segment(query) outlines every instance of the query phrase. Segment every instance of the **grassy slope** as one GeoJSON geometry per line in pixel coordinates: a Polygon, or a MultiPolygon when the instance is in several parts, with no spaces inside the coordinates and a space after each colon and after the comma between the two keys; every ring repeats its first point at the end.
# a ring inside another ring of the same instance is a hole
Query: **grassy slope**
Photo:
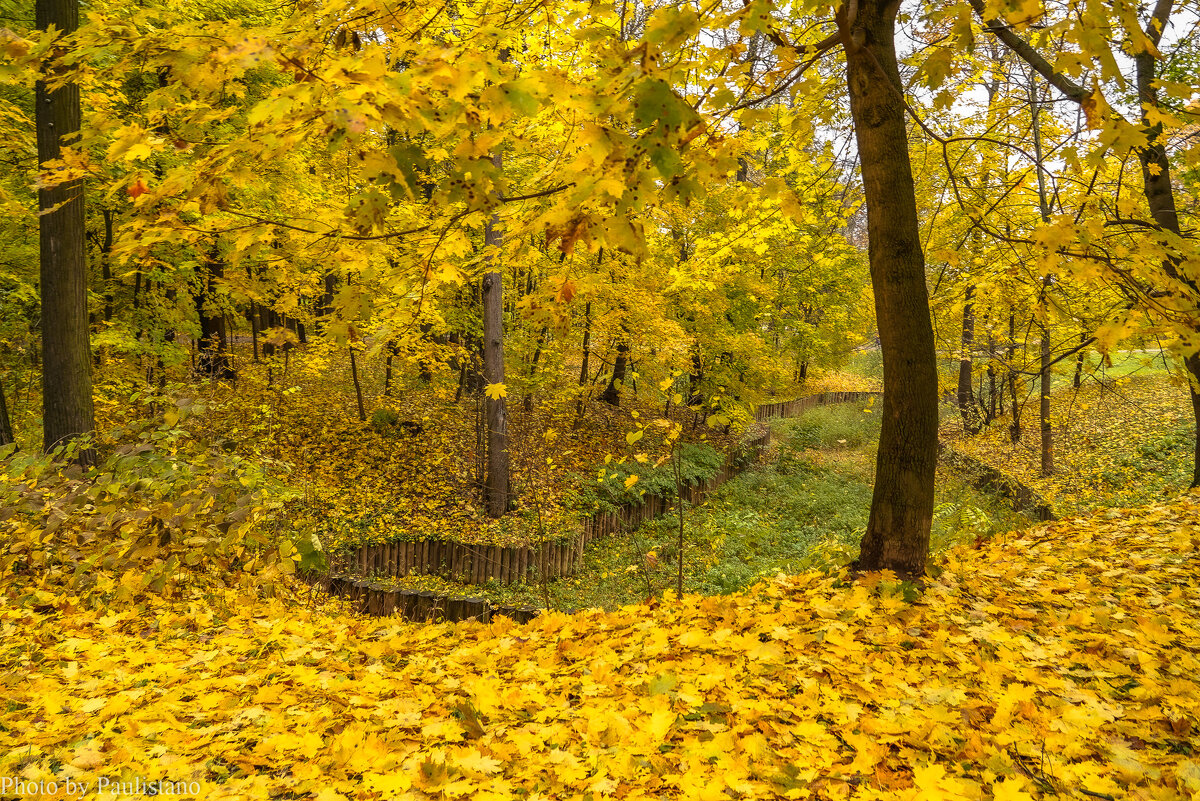
{"type": "Polygon", "coordinates": [[[1022,440],[1015,444],[1008,440],[1008,419],[1000,419],[978,437],[964,438],[959,420],[955,414],[945,414],[942,435],[958,448],[1017,477],[1040,492],[1060,515],[1116,506],[1134,506],[1176,495],[1190,483],[1194,425],[1186,388],[1161,375],[1120,378],[1106,386],[1092,380],[1076,391],[1068,385],[1051,395],[1055,472],[1049,477],[1040,476],[1040,437],[1036,396],[1024,407],[1022,440]]]}
{"type": "MultiPolygon", "coordinates": [[[[809,568],[836,569],[853,559],[867,522],[879,426],[876,406],[845,404],[812,409],[799,418],[774,422],[775,440],[766,462],[723,485],[703,505],[685,512],[684,591],[718,595],[744,589],[763,577],[800,572],[809,568]]],[[[432,576],[409,577],[396,583],[406,587],[466,595],[481,595],[502,603],[576,609],[598,606],[609,609],[647,599],[677,585],[678,517],[670,513],[638,530],[591,543],[586,554],[586,573],[549,584],[474,587],[457,585],[432,576]]],[[[1028,525],[1033,521],[1012,511],[1004,502],[974,491],[948,472],[939,474],[933,538],[935,551],[959,539],[982,537],[1028,525]]]]}
{"type": "Polygon", "coordinates": [[[850,582],[810,573],[760,586],[748,593],[569,616],[553,613],[525,626],[507,622],[426,626],[348,618],[273,602],[143,603],[90,612],[63,595],[33,610],[13,605],[16,587],[1,584],[0,775],[95,782],[101,777],[199,781],[202,797],[377,798],[703,798],[759,797],[1021,799],[1035,797],[1194,799],[1200,792],[1200,763],[1194,739],[1200,719],[1200,576],[1196,575],[1200,502],[1188,496],[1168,505],[1041,526],[947,552],[921,598],[886,581],[850,582]]]}

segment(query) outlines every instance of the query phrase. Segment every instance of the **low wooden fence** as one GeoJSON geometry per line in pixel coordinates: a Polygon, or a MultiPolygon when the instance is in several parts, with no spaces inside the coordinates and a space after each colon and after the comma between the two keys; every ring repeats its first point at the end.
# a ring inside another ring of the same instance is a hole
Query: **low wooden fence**
{"type": "Polygon", "coordinates": [[[789,401],[759,405],[756,409],[755,419],[761,423],[774,418],[789,417],[795,417],[810,409],[823,405],[864,402],[882,397],[883,392],[857,392],[825,392],[789,401]]]}
{"type": "Polygon", "coordinates": [[[401,589],[382,582],[340,576],[328,579],[327,588],[330,595],[347,601],[359,612],[378,617],[398,615],[410,620],[423,622],[439,620],[458,621],[473,619],[486,622],[494,616],[505,616],[520,622],[529,621],[543,611],[536,607],[492,604],[484,598],[450,596],[428,591],[401,589]]]}

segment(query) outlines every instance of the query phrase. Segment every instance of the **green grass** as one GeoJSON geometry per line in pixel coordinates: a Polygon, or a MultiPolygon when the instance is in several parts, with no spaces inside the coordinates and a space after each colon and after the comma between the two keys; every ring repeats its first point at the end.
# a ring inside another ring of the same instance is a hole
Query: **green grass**
{"type": "MultiPolygon", "coordinates": [[[[836,569],[854,558],[867,523],[879,426],[877,411],[865,412],[859,403],[816,408],[798,418],[776,422],[776,457],[772,463],[755,467],[723,485],[701,507],[685,510],[684,591],[717,595],[737,591],[778,572],[792,573],[810,569],[836,569]]],[[[593,542],[585,556],[586,571],[579,577],[552,582],[547,586],[488,586],[485,595],[504,604],[542,605],[545,594],[556,608],[614,607],[641,601],[675,587],[678,551],[678,515],[669,514],[635,531],[593,542]]],[[[939,474],[931,547],[935,553],[955,543],[1030,525],[1032,521],[1010,509],[1005,502],[979,492],[952,475],[939,474]]]]}
{"type": "Polygon", "coordinates": [[[883,373],[882,364],[882,351],[878,348],[867,348],[853,352],[844,368],[845,372],[870,378],[881,378],[883,373]]]}

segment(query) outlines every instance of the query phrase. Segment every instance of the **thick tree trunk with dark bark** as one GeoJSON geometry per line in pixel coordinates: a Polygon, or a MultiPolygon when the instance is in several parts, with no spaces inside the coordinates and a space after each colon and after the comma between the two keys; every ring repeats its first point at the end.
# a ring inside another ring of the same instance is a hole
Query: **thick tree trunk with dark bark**
{"type": "Polygon", "coordinates": [[[856,19],[847,19],[845,5],[838,15],[846,57],[851,109],[861,162],[868,217],[869,255],[884,373],[883,414],[871,511],[858,562],[860,570],[893,570],[899,575],[913,577],[923,575],[929,548],[937,454],[937,378],[935,348],[908,148],[904,105],[894,43],[894,23],[899,0],[859,0],[856,19]]]}
{"type": "MultiPolygon", "coordinates": [[[[1161,123],[1152,123],[1147,115],[1150,110],[1158,110],[1160,105],[1156,88],[1157,67],[1155,54],[1148,52],[1137,53],[1134,59],[1137,75],[1137,87],[1143,110],[1142,122],[1148,138],[1146,146],[1137,151],[1144,182],[1143,189],[1150,213],[1159,228],[1177,237],[1181,234],[1170,169],[1170,163],[1163,140],[1161,123]]],[[[1189,375],[1189,389],[1197,434],[1191,488],[1200,487],[1200,356],[1193,354],[1185,357],[1184,363],[1189,375]]],[[[1173,280],[1183,280],[1194,299],[1200,295],[1200,287],[1193,278],[1181,276],[1176,262],[1169,259],[1164,262],[1164,270],[1173,280]]],[[[1147,32],[1153,42],[1158,42],[1171,10],[1171,4],[1159,2],[1153,16],[1159,26],[1156,32],[1152,26],[1147,32]]]]}
{"type": "MultiPolygon", "coordinates": [[[[40,290],[41,294],[43,377],[43,424],[44,446],[48,451],[94,429],[88,323],[83,181],[74,180],[39,190],[40,290]]],[[[79,88],[72,82],[50,92],[43,81],[37,81],[35,91],[35,117],[38,161],[42,164],[60,158],[62,139],[78,132],[81,119],[79,88]]],[[[66,35],[78,29],[78,0],[36,0],[36,27],[44,31],[51,27],[66,35]]],[[[94,455],[86,453],[79,458],[86,463],[94,460],[94,455]]]]}
{"type": "Polygon", "coordinates": [[[606,403],[613,406],[619,406],[621,389],[626,379],[628,364],[628,357],[629,347],[626,342],[622,342],[617,345],[617,352],[611,378],[601,398],[606,403]]]}

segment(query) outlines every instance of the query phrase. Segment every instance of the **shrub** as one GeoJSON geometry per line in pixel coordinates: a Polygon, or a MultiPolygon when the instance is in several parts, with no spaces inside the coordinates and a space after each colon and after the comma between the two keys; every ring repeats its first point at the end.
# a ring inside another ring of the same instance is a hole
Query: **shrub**
{"type": "Polygon", "coordinates": [[[371,416],[369,423],[370,427],[378,433],[383,434],[395,429],[399,419],[397,414],[393,410],[385,408],[381,408],[374,411],[371,416]]]}
{"type": "Polygon", "coordinates": [[[777,430],[784,442],[784,450],[856,448],[878,441],[881,417],[875,408],[861,403],[848,403],[817,407],[806,412],[799,417],[779,422],[777,430]]]}

